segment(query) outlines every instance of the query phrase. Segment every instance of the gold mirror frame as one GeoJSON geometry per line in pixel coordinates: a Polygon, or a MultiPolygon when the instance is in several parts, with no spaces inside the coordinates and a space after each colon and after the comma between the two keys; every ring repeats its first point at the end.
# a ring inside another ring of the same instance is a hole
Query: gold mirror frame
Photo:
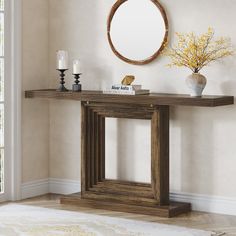
{"type": "Polygon", "coordinates": [[[158,56],[164,48],[168,38],[168,32],[169,28],[167,16],[165,10],[158,0],[149,0],[153,2],[160,12],[163,18],[165,26],[165,33],[163,41],[159,49],[151,56],[143,60],[132,60],[128,58],[125,57],[118,52],[113,44],[110,33],[111,26],[112,20],[118,8],[124,3],[129,0],[117,0],[117,2],[113,5],[108,18],[107,25],[107,35],[110,46],[115,55],[122,60],[130,64],[137,65],[142,65],[147,64],[151,62],[158,57],[158,56]]]}

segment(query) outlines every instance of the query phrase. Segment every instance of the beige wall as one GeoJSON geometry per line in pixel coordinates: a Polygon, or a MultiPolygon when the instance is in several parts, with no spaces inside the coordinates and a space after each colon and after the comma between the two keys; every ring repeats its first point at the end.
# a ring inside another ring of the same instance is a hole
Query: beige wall
{"type": "MultiPolygon", "coordinates": [[[[27,82],[29,88],[46,86],[48,81],[51,88],[55,88],[58,84],[57,74],[55,70],[55,57],[57,49],[65,49],[69,51],[71,60],[79,57],[83,63],[83,75],[81,80],[84,89],[101,89],[110,84],[119,82],[122,77],[127,74],[134,74],[137,78],[137,82],[153,91],[158,92],[188,93],[184,79],[191,72],[183,68],[176,68],[170,69],[164,66],[167,62],[167,58],[159,58],[153,63],[143,66],[133,66],[120,61],[110,50],[106,37],[106,20],[112,5],[115,1],[93,0],[49,0],[49,78],[40,82],[33,75],[27,75],[37,83],[27,82]]],[[[236,190],[230,187],[228,183],[235,179],[235,170],[236,110],[235,106],[211,108],[171,107],[171,150],[170,154],[171,162],[171,191],[176,191],[233,197],[236,197],[236,190]]],[[[49,177],[80,180],[80,107],[78,102],[68,101],[51,101],[49,111],[50,116],[49,143],[50,160],[49,170],[49,177]]],[[[145,154],[149,155],[150,139],[149,122],[137,121],[133,122],[108,120],[107,156],[122,156],[121,160],[109,161],[107,166],[108,176],[114,175],[128,179],[150,181],[149,159],[144,159],[145,154]],[[122,154],[118,149],[114,150],[117,146],[123,149],[122,154]],[[134,168],[134,172],[130,174],[130,168],[134,168]],[[133,149],[137,155],[131,155],[133,149]],[[117,135],[112,134],[119,129],[117,135]],[[131,160],[135,160],[134,166],[131,160]]],[[[234,45],[236,45],[236,27],[232,27],[235,18],[236,2],[232,0],[225,0],[223,5],[221,0],[198,1],[192,0],[187,1],[183,0],[175,1],[167,0],[163,3],[170,20],[170,33],[172,37],[175,31],[186,32],[191,31],[202,32],[207,30],[208,26],[214,27],[217,35],[226,35],[231,37],[234,45]]],[[[223,94],[236,95],[236,86],[234,76],[236,72],[236,61],[234,57],[215,64],[201,71],[209,79],[204,94],[223,94]]],[[[46,112],[40,112],[38,108],[47,110],[47,104],[41,101],[28,101],[25,105],[25,121],[31,113],[36,112],[34,123],[42,127],[48,127],[46,112]]],[[[27,170],[27,179],[40,176],[29,174],[35,160],[39,160],[35,155],[35,148],[28,144],[23,147],[29,149],[24,161],[30,161],[27,170]]],[[[30,143],[36,140],[38,145],[44,145],[48,151],[47,143],[48,139],[40,139],[39,133],[37,138],[32,140],[31,124],[24,127],[30,143]]],[[[66,78],[69,89],[73,81],[70,70],[66,78]]],[[[42,136],[46,137],[48,131],[42,128],[42,136]]],[[[30,50],[31,55],[36,52],[31,45],[30,50]]],[[[46,165],[40,153],[40,163],[46,165]]],[[[37,26],[43,19],[39,16],[40,21],[34,22],[37,26]]],[[[38,69],[34,68],[34,75],[38,75],[38,69]]],[[[24,1],[31,5],[33,0],[24,1]]],[[[43,0],[39,0],[38,3],[45,4],[43,0]]],[[[26,39],[32,42],[37,39],[26,39]]],[[[42,44],[42,39],[37,45],[42,44]]],[[[45,47],[39,46],[40,50],[45,47]]],[[[28,50],[26,43],[24,47],[28,50]]],[[[34,6],[34,11],[38,9],[34,6]]],[[[35,63],[31,66],[35,67],[35,63]]]]}
{"type": "MultiPolygon", "coordinates": [[[[93,0],[80,1],[76,0],[50,0],[50,83],[53,88],[58,83],[55,79],[55,50],[62,48],[69,50],[70,58],[80,58],[83,63],[83,75],[81,80],[84,89],[100,89],[107,85],[117,82],[126,74],[134,74],[137,78],[137,82],[153,91],[162,92],[188,93],[184,79],[190,72],[186,69],[178,68],[169,69],[165,67],[167,59],[161,58],[146,66],[135,66],[126,64],[114,56],[109,47],[106,37],[106,20],[112,5],[115,1],[93,0]]],[[[235,179],[235,152],[236,128],[235,124],[236,112],[235,106],[215,108],[202,108],[180,107],[171,108],[171,191],[178,191],[227,196],[236,196],[236,191],[227,184],[230,180],[235,179]]],[[[111,157],[117,153],[122,156],[121,160],[108,161],[107,176],[114,177],[119,176],[128,179],[150,181],[150,175],[148,158],[144,158],[144,153],[149,154],[150,141],[149,122],[135,121],[136,129],[130,122],[120,121],[108,121],[109,129],[107,143],[107,156],[111,157]],[[116,147],[122,147],[122,154],[116,147]],[[129,154],[135,149],[135,155],[129,154]],[[130,168],[133,168],[134,172],[130,174],[130,168]],[[116,131],[119,126],[118,134],[112,133],[116,131]],[[136,164],[131,164],[134,159],[136,164]],[[140,148],[139,142],[143,144],[140,148]]],[[[50,108],[50,123],[55,125],[50,125],[50,173],[52,177],[69,178],[78,176],[79,168],[79,139],[80,135],[79,124],[79,105],[75,102],[52,102],[50,108]],[[57,142],[62,142],[64,146],[56,151],[57,142]]],[[[188,1],[183,0],[177,1],[168,0],[163,2],[168,14],[170,23],[170,33],[172,37],[175,31],[191,31],[202,32],[207,30],[208,26],[215,27],[216,34],[230,36],[236,45],[236,28],[231,26],[235,18],[236,2],[231,0],[224,1],[224,7],[221,0],[199,1],[192,0],[188,1]]],[[[217,63],[202,71],[209,80],[204,94],[225,94],[236,95],[235,77],[236,71],[236,57],[228,59],[221,63],[217,63]]],[[[68,72],[68,87],[72,82],[72,76],[68,72]]]]}
{"type": "MultiPolygon", "coordinates": [[[[22,57],[23,65],[22,84],[22,90],[44,88],[48,88],[48,0],[23,0],[22,12],[22,24],[23,30],[22,34],[23,40],[22,50],[23,54],[22,57]]],[[[49,109],[48,102],[39,100],[23,99],[22,106],[22,175],[22,183],[40,179],[48,178],[49,166],[48,167],[49,145],[49,109]]]]}

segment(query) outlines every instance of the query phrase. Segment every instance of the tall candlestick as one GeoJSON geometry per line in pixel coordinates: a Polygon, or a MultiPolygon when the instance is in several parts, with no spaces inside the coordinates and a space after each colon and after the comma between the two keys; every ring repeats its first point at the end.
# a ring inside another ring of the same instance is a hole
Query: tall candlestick
{"type": "Polygon", "coordinates": [[[78,60],[74,60],[73,63],[73,74],[75,75],[76,74],[80,74],[81,73],[81,69],[80,66],[81,68],[80,61],[78,60]]]}
{"type": "Polygon", "coordinates": [[[60,85],[58,89],[56,90],[60,92],[65,92],[70,91],[64,86],[65,82],[64,79],[65,75],[65,71],[68,69],[57,69],[60,73],[60,85]]]}
{"type": "Polygon", "coordinates": [[[59,50],[58,52],[57,50],[57,69],[62,70],[67,70],[68,68],[68,52],[63,50],[59,50]]]}

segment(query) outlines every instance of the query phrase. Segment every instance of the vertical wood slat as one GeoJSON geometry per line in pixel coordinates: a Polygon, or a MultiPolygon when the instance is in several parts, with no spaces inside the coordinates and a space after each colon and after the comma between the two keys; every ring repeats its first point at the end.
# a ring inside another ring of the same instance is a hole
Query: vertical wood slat
{"type": "Polygon", "coordinates": [[[89,132],[88,115],[88,109],[83,101],[81,104],[81,187],[82,197],[85,192],[85,191],[89,189],[89,181],[90,175],[89,160],[88,145],[89,138],[88,136],[89,132]]]}
{"type": "Polygon", "coordinates": [[[85,107],[83,102],[81,102],[81,194],[83,195],[86,190],[86,155],[87,157],[86,148],[86,133],[87,135],[86,128],[86,123],[87,119],[86,112],[86,107],[85,107]]]}
{"type": "Polygon", "coordinates": [[[100,125],[100,145],[101,151],[100,149],[101,160],[101,164],[100,162],[101,168],[100,167],[101,172],[101,175],[102,181],[105,180],[105,128],[106,130],[105,121],[105,117],[101,116],[100,125]]]}
{"type": "Polygon", "coordinates": [[[151,122],[151,179],[151,183],[154,196],[157,201],[160,205],[169,205],[169,106],[161,106],[154,111],[151,122]]]}
{"type": "Polygon", "coordinates": [[[89,144],[90,154],[90,186],[91,187],[96,184],[95,181],[95,175],[96,177],[95,168],[95,141],[94,137],[95,129],[94,114],[93,109],[89,108],[90,114],[89,113],[90,127],[90,146],[89,144]]]}
{"type": "Polygon", "coordinates": [[[86,149],[87,153],[86,160],[86,190],[88,190],[91,186],[91,174],[92,176],[91,169],[91,148],[90,150],[91,142],[91,137],[90,139],[91,131],[91,123],[90,114],[91,112],[88,106],[87,108],[87,117],[86,129],[87,135],[86,133],[87,140],[86,138],[87,142],[86,149]]]}
{"type": "Polygon", "coordinates": [[[99,135],[98,137],[99,127],[99,118],[97,113],[95,111],[94,113],[94,138],[93,136],[94,140],[94,184],[97,184],[98,183],[99,173],[99,141],[98,139],[99,135]]]}
{"type": "Polygon", "coordinates": [[[82,194],[90,188],[97,184],[98,181],[104,180],[105,176],[105,118],[101,116],[96,112],[86,103],[82,103],[81,120],[81,139],[82,144],[81,153],[81,181],[82,179],[81,188],[82,194]]]}
{"type": "Polygon", "coordinates": [[[169,205],[169,106],[162,106],[159,108],[160,112],[160,132],[161,140],[160,138],[161,156],[161,160],[160,172],[162,180],[161,183],[161,187],[160,185],[161,192],[160,201],[161,205],[169,205]]]}
{"type": "Polygon", "coordinates": [[[97,152],[96,156],[97,154],[97,181],[100,182],[101,182],[102,178],[101,177],[100,165],[101,161],[101,147],[100,142],[101,144],[100,135],[100,122],[101,118],[99,114],[97,114],[97,133],[96,138],[97,152]]]}
{"type": "Polygon", "coordinates": [[[100,182],[104,181],[105,177],[105,117],[98,115],[97,118],[98,118],[97,123],[98,121],[98,131],[97,135],[98,153],[98,181],[100,182]]]}

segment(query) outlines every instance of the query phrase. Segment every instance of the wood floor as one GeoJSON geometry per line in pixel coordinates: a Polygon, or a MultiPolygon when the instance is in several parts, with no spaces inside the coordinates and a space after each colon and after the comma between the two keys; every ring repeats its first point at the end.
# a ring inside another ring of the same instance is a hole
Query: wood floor
{"type": "Polygon", "coordinates": [[[125,218],[130,219],[141,220],[151,222],[155,222],[168,224],[206,230],[215,231],[225,232],[227,236],[236,236],[236,216],[229,216],[216,214],[212,214],[200,212],[193,212],[169,219],[152,216],[141,215],[126,213],[108,211],[93,209],[83,208],[75,206],[67,205],[63,205],[59,203],[59,195],[52,194],[54,195],[46,195],[17,202],[20,204],[24,204],[28,205],[44,207],[49,208],[67,210],[74,211],[78,211],[88,213],[94,213],[94,214],[125,218]]]}

